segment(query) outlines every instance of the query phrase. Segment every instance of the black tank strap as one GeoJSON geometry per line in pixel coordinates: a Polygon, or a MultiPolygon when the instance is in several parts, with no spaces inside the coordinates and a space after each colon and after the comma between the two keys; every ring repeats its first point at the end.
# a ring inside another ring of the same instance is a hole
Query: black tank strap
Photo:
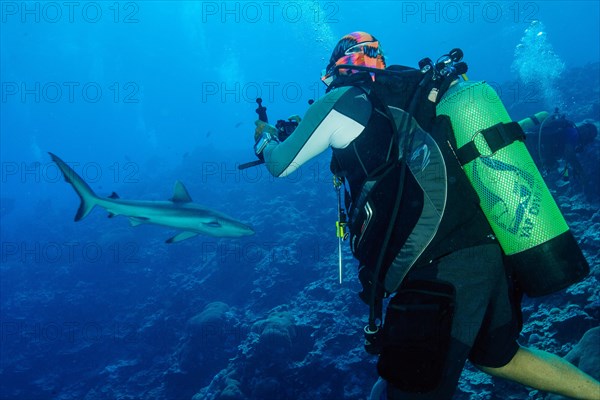
{"type": "Polygon", "coordinates": [[[482,154],[473,140],[460,147],[456,152],[456,155],[461,165],[464,166],[477,158],[482,156],[485,157],[490,156],[499,150],[509,145],[518,140],[523,141],[525,140],[525,134],[520,125],[516,122],[512,122],[508,123],[500,123],[476,133],[482,135],[491,151],[491,154],[482,154]]]}

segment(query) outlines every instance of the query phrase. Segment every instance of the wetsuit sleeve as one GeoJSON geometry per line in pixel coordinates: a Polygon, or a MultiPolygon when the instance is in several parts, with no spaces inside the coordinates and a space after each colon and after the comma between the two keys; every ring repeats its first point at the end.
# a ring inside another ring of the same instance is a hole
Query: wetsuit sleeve
{"type": "Polygon", "coordinates": [[[268,144],[264,151],[265,164],[270,173],[277,177],[282,177],[291,174],[303,164],[324,151],[329,147],[344,148],[360,135],[366,126],[372,112],[372,106],[367,96],[362,89],[350,86],[335,89],[313,104],[308,110],[304,118],[290,137],[281,143],[272,142],[268,144]]]}

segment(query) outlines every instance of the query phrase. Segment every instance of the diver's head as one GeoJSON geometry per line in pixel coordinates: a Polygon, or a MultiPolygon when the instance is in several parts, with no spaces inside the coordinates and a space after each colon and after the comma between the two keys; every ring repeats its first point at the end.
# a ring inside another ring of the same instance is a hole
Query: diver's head
{"type": "Polygon", "coordinates": [[[365,32],[357,31],[346,35],[340,39],[333,51],[329,62],[321,79],[327,86],[338,75],[345,75],[353,73],[356,70],[342,69],[334,70],[337,65],[351,65],[371,67],[372,68],[385,69],[386,67],[384,55],[377,39],[373,36],[365,32]]]}
{"type": "Polygon", "coordinates": [[[598,133],[598,130],[595,124],[588,122],[586,122],[581,125],[577,125],[577,129],[579,136],[579,145],[587,145],[593,142],[596,137],[598,133]]]}

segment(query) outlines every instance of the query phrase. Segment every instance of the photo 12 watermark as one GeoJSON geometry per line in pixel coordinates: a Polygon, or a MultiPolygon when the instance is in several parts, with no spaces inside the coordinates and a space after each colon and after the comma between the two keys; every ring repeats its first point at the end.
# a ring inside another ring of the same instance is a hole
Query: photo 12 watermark
{"type": "Polygon", "coordinates": [[[535,103],[543,104],[543,95],[542,88],[537,83],[522,83],[517,81],[501,83],[490,81],[472,83],[463,81],[464,87],[456,86],[457,91],[449,91],[451,94],[446,98],[442,97],[443,101],[447,101],[451,104],[461,103],[467,105],[474,105],[485,103],[499,104],[501,103],[507,106],[511,104],[537,104],[535,103]]]}
{"type": "MultiPolygon", "coordinates": [[[[113,183],[131,184],[140,182],[140,168],[137,163],[130,161],[120,162],[116,161],[109,164],[92,161],[84,162],[72,162],[70,161],[66,164],[76,172],[83,180],[89,184],[97,183],[103,181],[109,181],[113,183]]],[[[64,183],[64,176],[56,163],[49,161],[44,163],[40,162],[12,161],[7,160],[0,163],[0,182],[4,184],[7,183],[64,183]]]]}
{"type": "Polygon", "coordinates": [[[141,94],[140,85],[135,81],[102,83],[91,81],[86,82],[72,81],[52,81],[48,82],[32,81],[28,82],[22,81],[3,81],[1,85],[1,103],[25,104],[58,103],[68,104],[81,103],[94,104],[102,102],[107,102],[129,104],[138,104],[141,100],[141,94]]]}
{"type": "Polygon", "coordinates": [[[285,244],[274,241],[264,240],[265,241],[253,240],[241,242],[237,241],[202,241],[195,246],[199,256],[199,260],[203,263],[208,263],[213,262],[219,265],[256,265],[266,261],[268,264],[279,263],[277,264],[295,265],[303,263],[314,263],[318,261],[326,259],[332,254],[336,253],[338,249],[337,244],[337,240],[332,239],[329,243],[313,243],[301,245],[296,243],[285,244]]]}
{"type": "Polygon", "coordinates": [[[296,24],[304,23],[331,24],[339,22],[339,2],[329,1],[323,2],[309,1],[215,1],[202,1],[201,6],[201,23],[245,23],[250,24],[282,22],[296,24]]]}
{"type": "Polygon", "coordinates": [[[24,343],[39,343],[43,344],[62,343],[76,344],[74,343],[96,343],[104,341],[108,341],[124,343],[136,343],[139,339],[136,328],[133,324],[116,322],[112,323],[106,323],[94,321],[51,321],[39,322],[20,320],[18,321],[3,321],[0,325],[0,345],[14,345],[24,343]]]}
{"type": "Polygon", "coordinates": [[[403,1],[399,2],[401,10],[399,21],[403,23],[448,23],[452,24],[459,23],[499,23],[503,21],[529,24],[538,17],[540,7],[538,2],[484,1],[403,1]]]}
{"type": "Polygon", "coordinates": [[[299,104],[320,98],[325,92],[326,88],[321,81],[317,82],[303,83],[292,81],[281,82],[277,81],[269,81],[261,82],[253,81],[249,82],[231,81],[206,81],[201,83],[200,94],[200,99],[202,103],[209,103],[213,102],[224,103],[255,103],[257,98],[260,98],[267,103],[281,102],[295,104],[299,104]]]}
{"type": "Polygon", "coordinates": [[[140,22],[140,2],[98,1],[83,2],[77,1],[1,1],[0,6],[0,19],[3,24],[12,23],[32,24],[36,23],[57,24],[61,23],[74,24],[78,23],[97,24],[103,22],[135,24],[140,22]]]}
{"type": "Polygon", "coordinates": [[[137,242],[130,241],[126,242],[101,243],[89,241],[3,241],[0,245],[0,258],[2,263],[37,264],[75,264],[79,266],[87,264],[137,264],[141,263],[140,246],[137,242]]]}

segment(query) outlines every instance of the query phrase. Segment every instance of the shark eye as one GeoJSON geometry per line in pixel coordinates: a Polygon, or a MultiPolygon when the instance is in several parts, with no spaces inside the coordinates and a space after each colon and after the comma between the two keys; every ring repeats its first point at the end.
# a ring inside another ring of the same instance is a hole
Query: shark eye
{"type": "Polygon", "coordinates": [[[212,228],[217,228],[221,227],[221,225],[218,221],[214,220],[216,221],[211,221],[207,223],[204,223],[204,225],[205,225],[212,228]]]}

